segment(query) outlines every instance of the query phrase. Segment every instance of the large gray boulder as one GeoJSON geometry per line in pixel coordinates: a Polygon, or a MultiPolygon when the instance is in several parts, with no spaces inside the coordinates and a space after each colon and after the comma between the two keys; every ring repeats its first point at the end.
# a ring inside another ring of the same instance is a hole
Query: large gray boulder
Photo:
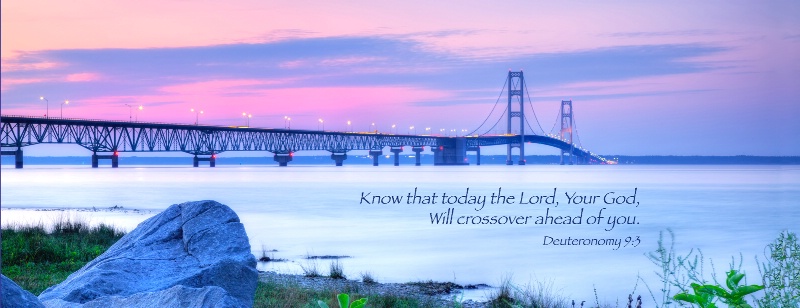
{"type": "Polygon", "coordinates": [[[141,223],[138,227],[118,241],[103,254],[70,276],[63,282],[44,291],[38,298],[49,307],[252,307],[257,281],[256,261],[251,252],[248,238],[238,216],[229,207],[214,201],[198,201],[173,205],[161,213],[141,223]]]}
{"type": "Polygon", "coordinates": [[[23,289],[13,281],[5,276],[0,274],[0,290],[1,288],[0,297],[0,307],[40,308],[38,307],[44,308],[44,306],[35,295],[23,289]]]}

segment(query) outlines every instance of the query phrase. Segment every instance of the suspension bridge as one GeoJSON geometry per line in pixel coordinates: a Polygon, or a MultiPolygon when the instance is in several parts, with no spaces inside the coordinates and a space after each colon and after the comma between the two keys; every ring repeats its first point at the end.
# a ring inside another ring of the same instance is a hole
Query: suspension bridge
{"type": "Polygon", "coordinates": [[[505,84],[491,112],[479,127],[465,136],[456,137],[429,135],[386,134],[375,132],[346,132],[175,124],[20,116],[0,115],[2,155],[14,155],[16,168],[23,168],[23,147],[39,144],[76,144],[92,152],[92,167],[97,168],[101,159],[111,160],[111,167],[119,167],[119,152],[183,152],[193,155],[193,166],[198,167],[200,163],[207,161],[211,167],[215,167],[217,154],[232,151],[264,151],[271,152],[275,161],[281,166],[287,166],[296,152],[315,150],[329,151],[336,165],[341,166],[351,150],[366,150],[373,159],[373,165],[378,166],[378,157],[382,156],[387,148],[394,156],[394,165],[399,165],[399,155],[406,146],[416,153],[416,165],[420,165],[420,154],[427,146],[434,153],[434,165],[468,165],[467,152],[476,152],[479,166],[481,147],[507,145],[507,165],[514,164],[514,149],[516,149],[517,164],[525,165],[524,143],[547,145],[561,150],[561,164],[612,163],[581,147],[577,134],[571,100],[562,101],[558,119],[549,133],[544,132],[533,110],[522,71],[516,72],[509,71],[505,84]],[[507,106],[493,126],[487,125],[498,107],[503,93],[507,93],[507,106]],[[525,102],[529,104],[539,131],[535,131],[526,116],[525,102]],[[503,134],[490,134],[505,118],[507,131],[503,134]]]}

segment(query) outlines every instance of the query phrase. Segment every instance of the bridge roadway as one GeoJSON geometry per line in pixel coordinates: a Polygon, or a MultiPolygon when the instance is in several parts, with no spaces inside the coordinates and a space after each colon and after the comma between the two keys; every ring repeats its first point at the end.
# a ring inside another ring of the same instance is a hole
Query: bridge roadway
{"type": "MultiPolygon", "coordinates": [[[[395,166],[399,164],[399,154],[405,146],[410,146],[416,154],[416,165],[420,165],[420,154],[427,145],[434,153],[434,165],[467,165],[467,151],[476,151],[478,155],[477,164],[480,164],[480,146],[519,144],[520,138],[516,135],[450,137],[426,135],[406,135],[371,132],[344,132],[196,125],[58,118],[0,115],[0,125],[2,129],[0,140],[3,155],[14,155],[16,168],[22,168],[22,148],[31,145],[49,143],[69,143],[78,145],[92,151],[92,166],[97,168],[99,159],[110,159],[113,167],[118,167],[119,152],[172,152],[179,151],[194,155],[194,167],[201,161],[209,161],[210,166],[215,166],[216,154],[229,151],[266,151],[274,153],[274,159],[281,166],[286,166],[291,161],[293,152],[312,150],[328,150],[337,166],[341,166],[347,157],[347,152],[354,150],[367,150],[373,158],[373,164],[378,166],[378,158],[386,147],[393,153],[395,166]]],[[[603,163],[604,159],[587,151],[577,148],[559,139],[546,136],[526,135],[525,142],[541,144],[566,150],[577,158],[580,163],[603,163]]],[[[508,156],[508,163],[513,164],[512,157],[508,156]]],[[[519,163],[524,165],[524,158],[520,158],[519,163]]]]}

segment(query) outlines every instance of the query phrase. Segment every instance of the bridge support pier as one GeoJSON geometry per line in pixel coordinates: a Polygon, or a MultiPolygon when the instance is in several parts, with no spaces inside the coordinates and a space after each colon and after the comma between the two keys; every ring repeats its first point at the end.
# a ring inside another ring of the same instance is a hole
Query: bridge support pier
{"type": "Polygon", "coordinates": [[[415,166],[420,166],[421,164],[421,152],[424,151],[424,146],[414,146],[413,148],[412,146],[412,151],[415,152],[415,166]]]}
{"type": "Polygon", "coordinates": [[[287,153],[275,153],[274,156],[274,161],[278,162],[279,166],[284,167],[288,166],[288,163],[293,160],[293,155],[292,151],[287,153]]]}
{"type": "Polygon", "coordinates": [[[109,155],[99,155],[95,152],[93,152],[92,159],[92,168],[98,168],[99,166],[99,160],[102,159],[110,159],[111,161],[111,167],[114,168],[118,168],[119,163],[119,159],[118,152],[117,153],[116,151],[109,155]]]}
{"type": "Polygon", "coordinates": [[[347,154],[345,153],[338,153],[332,152],[331,157],[335,162],[336,167],[337,166],[341,166],[343,165],[343,161],[347,159],[347,154]]]}
{"type": "Polygon", "coordinates": [[[434,165],[469,165],[466,155],[467,148],[466,143],[466,138],[452,138],[439,141],[437,147],[432,147],[434,154],[434,165]]]}
{"type": "Polygon", "coordinates": [[[402,146],[400,147],[391,147],[390,150],[393,154],[394,152],[394,166],[399,166],[399,154],[403,151],[403,147],[402,146]]]}
{"type": "Polygon", "coordinates": [[[369,151],[369,155],[372,156],[373,160],[373,166],[378,166],[379,164],[379,157],[383,155],[382,149],[378,149],[380,150],[371,150],[369,151]]]}
{"type": "Polygon", "coordinates": [[[1,154],[0,155],[14,155],[15,157],[15,168],[19,169],[24,167],[23,166],[23,153],[20,147],[17,150],[1,151],[0,150],[1,154]]]}
{"type": "Polygon", "coordinates": [[[467,149],[468,153],[469,151],[473,151],[476,152],[476,165],[480,165],[480,147],[478,146],[474,146],[476,147],[471,147],[467,149]]]}
{"type": "Polygon", "coordinates": [[[561,159],[560,163],[561,165],[565,165],[565,156],[568,156],[568,165],[572,165],[574,164],[574,160],[572,151],[572,147],[569,151],[563,150],[561,150],[561,159]]]}
{"type": "Polygon", "coordinates": [[[199,157],[198,155],[194,155],[193,162],[193,167],[199,167],[199,162],[204,161],[208,161],[210,167],[215,167],[216,161],[216,156],[217,155],[213,154],[209,157],[199,157]]]}

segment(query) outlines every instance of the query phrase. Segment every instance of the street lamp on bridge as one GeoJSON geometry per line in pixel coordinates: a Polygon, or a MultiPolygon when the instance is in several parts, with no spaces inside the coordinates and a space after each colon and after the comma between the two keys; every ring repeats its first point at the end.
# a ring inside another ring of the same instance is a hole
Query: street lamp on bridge
{"type": "Polygon", "coordinates": [[[63,118],[63,107],[64,105],[68,105],[69,104],[69,100],[65,100],[62,104],[60,104],[61,109],[60,112],[60,117],[63,118]]]}
{"type": "Polygon", "coordinates": [[[123,104],[128,107],[129,107],[129,122],[132,122],[133,120],[132,111],[132,107],[131,105],[126,103],[127,104],[123,104]]]}
{"type": "Polygon", "coordinates": [[[40,100],[42,100],[46,101],[46,109],[45,118],[48,118],[49,116],[49,100],[47,100],[44,96],[40,96],[40,100]]]}
{"type": "Polygon", "coordinates": [[[351,126],[351,122],[349,119],[347,122],[347,131],[350,132],[352,131],[351,126]]]}
{"type": "Polygon", "coordinates": [[[322,128],[321,130],[324,131],[324,123],[323,119],[319,118],[321,119],[318,119],[319,124],[318,125],[318,131],[320,128],[320,124],[322,128]]]}
{"type": "Polygon", "coordinates": [[[138,116],[139,112],[142,112],[143,110],[143,105],[139,105],[137,109],[138,109],[137,114],[135,118],[135,121],[138,122],[138,116]]]}
{"type": "Polygon", "coordinates": [[[250,127],[250,119],[252,118],[252,114],[249,114],[245,112],[243,112],[242,115],[245,119],[246,127],[250,127]]]}
{"type": "Polygon", "coordinates": [[[193,108],[189,111],[192,112],[196,114],[196,118],[195,125],[198,125],[199,123],[199,115],[204,113],[204,111],[202,110],[197,110],[193,108]]]}

